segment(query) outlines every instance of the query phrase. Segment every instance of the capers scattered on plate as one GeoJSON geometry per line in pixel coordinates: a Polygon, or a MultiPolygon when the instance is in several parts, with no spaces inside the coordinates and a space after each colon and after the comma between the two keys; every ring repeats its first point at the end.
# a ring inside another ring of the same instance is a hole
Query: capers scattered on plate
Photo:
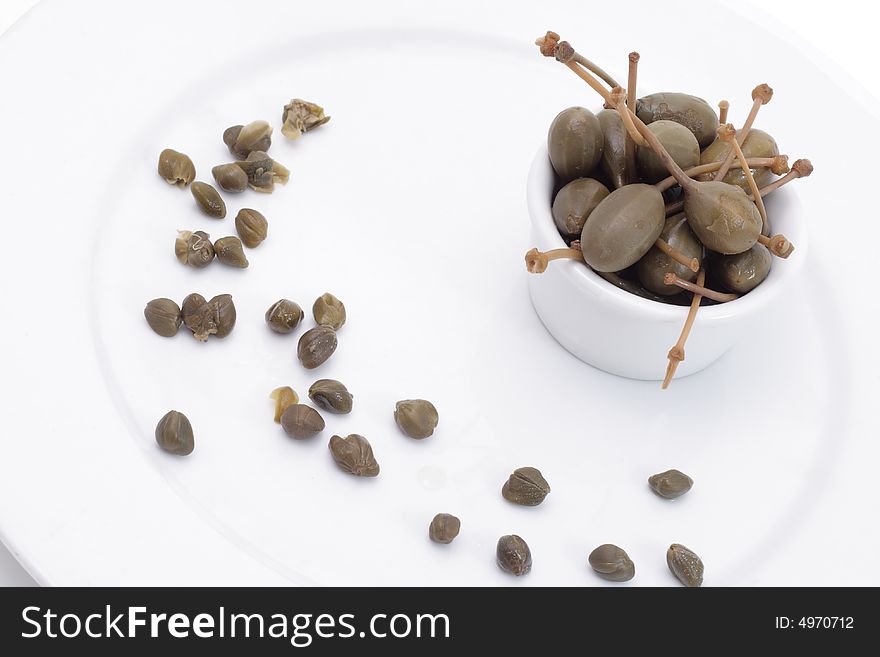
{"type": "Polygon", "coordinates": [[[245,246],[249,248],[255,248],[266,239],[267,235],[268,223],[264,215],[258,211],[248,208],[243,208],[236,214],[235,223],[236,230],[245,246]]]}
{"type": "Polygon", "coordinates": [[[193,293],[185,298],[181,307],[182,311],[183,323],[190,329],[197,340],[205,342],[211,334],[218,338],[224,338],[231,332],[235,325],[237,314],[231,295],[227,294],[217,295],[207,302],[201,294],[193,293]]]}
{"type": "Polygon", "coordinates": [[[145,317],[151,329],[160,336],[167,337],[172,337],[176,335],[180,326],[183,321],[180,308],[177,303],[172,300],[165,298],[157,298],[148,302],[144,310],[145,317]]]}
{"type": "Polygon", "coordinates": [[[329,449],[336,464],[344,471],[355,476],[368,477],[377,477],[380,471],[380,467],[375,458],[369,441],[364,437],[358,434],[350,434],[344,438],[334,434],[329,441],[329,449]]]}
{"type": "Polygon", "coordinates": [[[264,120],[257,120],[245,125],[236,125],[226,129],[223,134],[223,140],[233,155],[240,159],[245,159],[252,151],[268,151],[271,145],[271,137],[273,130],[269,123],[264,120]]]}
{"type": "Polygon", "coordinates": [[[429,526],[429,538],[434,542],[444,544],[449,544],[457,537],[460,532],[461,523],[459,518],[453,515],[446,513],[438,513],[433,519],[429,526]]]}
{"type": "Polygon", "coordinates": [[[195,168],[191,159],[186,155],[171,149],[164,149],[160,154],[158,164],[158,173],[168,183],[183,188],[192,183],[196,176],[195,168]]]}
{"type": "Polygon", "coordinates": [[[236,163],[229,163],[216,166],[212,168],[212,175],[219,186],[225,191],[232,193],[239,193],[245,191],[248,185],[248,180],[247,175],[236,163]]]}
{"type": "Polygon", "coordinates": [[[237,315],[235,307],[232,298],[231,294],[219,294],[207,302],[215,318],[217,329],[215,337],[222,339],[229,335],[235,326],[237,315]]]}
{"type": "Polygon", "coordinates": [[[299,403],[299,398],[296,392],[290,386],[283,386],[274,389],[270,394],[270,399],[275,400],[274,422],[281,423],[281,417],[288,408],[299,403]]]}
{"type": "Polygon", "coordinates": [[[699,556],[685,546],[673,543],[668,549],[667,554],[667,564],[670,570],[681,583],[688,587],[699,587],[703,584],[704,566],[699,556]]]}
{"type": "Polygon", "coordinates": [[[309,389],[309,398],[320,408],[331,413],[338,414],[346,414],[351,412],[353,403],[353,396],[341,382],[330,379],[320,379],[313,384],[309,389]]]}
{"type": "Polygon", "coordinates": [[[689,491],[693,484],[693,480],[687,475],[675,469],[672,469],[667,471],[650,476],[648,482],[651,489],[659,496],[668,499],[675,499],[683,495],[689,491]]]}
{"type": "Polygon", "coordinates": [[[326,123],[330,120],[330,116],[325,116],[323,108],[316,104],[299,99],[293,99],[283,108],[282,119],[283,126],[281,130],[283,135],[291,139],[297,139],[303,134],[326,123]]]}
{"type": "Polygon", "coordinates": [[[429,401],[422,399],[399,400],[395,406],[394,419],[400,429],[408,436],[415,439],[423,439],[431,436],[439,422],[439,415],[434,405],[429,401]]]}
{"type": "Polygon", "coordinates": [[[191,423],[185,415],[175,410],[171,410],[162,417],[155,428],[155,439],[160,448],[172,454],[182,456],[189,455],[194,449],[194,438],[191,423]]]}
{"type": "Polygon", "coordinates": [[[226,215],[226,205],[222,198],[215,188],[209,184],[201,181],[195,181],[190,188],[193,196],[202,212],[207,215],[216,218],[224,218],[226,215]]]}
{"type": "Polygon", "coordinates": [[[287,435],[298,440],[306,439],[318,434],[325,428],[325,422],[319,413],[314,409],[306,405],[297,403],[289,406],[282,414],[280,420],[281,425],[287,435]]]}
{"type": "Polygon", "coordinates": [[[603,544],[593,550],[588,557],[588,561],[592,569],[601,577],[610,581],[621,582],[631,580],[635,574],[634,564],[626,552],[621,548],[612,544],[603,544]]]}
{"type": "Polygon", "coordinates": [[[538,469],[531,467],[522,467],[515,470],[509,477],[502,487],[502,496],[512,503],[524,506],[536,506],[542,503],[551,490],[549,484],[538,469]]]}
{"type": "Polygon", "coordinates": [[[271,193],[276,183],[285,184],[289,181],[290,172],[287,168],[272,159],[266,152],[254,150],[246,158],[235,162],[245,173],[248,177],[248,184],[251,189],[261,192],[271,193]]]}
{"type": "Polygon", "coordinates": [[[269,328],[276,333],[287,334],[291,332],[297,327],[304,317],[304,312],[298,304],[288,299],[280,299],[271,306],[265,313],[265,320],[269,328]]]}
{"type": "Polygon", "coordinates": [[[335,331],[330,327],[321,325],[311,329],[303,334],[298,342],[297,355],[303,366],[307,369],[314,369],[326,362],[335,351],[338,345],[335,331]]]}
{"type": "Polygon", "coordinates": [[[532,556],[528,545],[524,539],[517,535],[506,535],[499,538],[496,548],[496,559],[497,563],[502,570],[517,576],[521,576],[530,572],[532,567],[532,556]]]}
{"type": "Polygon", "coordinates": [[[196,268],[203,268],[210,264],[214,258],[215,254],[209,235],[202,231],[186,231],[179,231],[175,241],[175,254],[178,260],[182,264],[196,268]]]}
{"type": "Polygon", "coordinates": [[[241,241],[237,236],[226,236],[215,241],[213,247],[218,261],[226,265],[237,268],[247,268],[249,263],[244,253],[241,241]]]}
{"type": "Polygon", "coordinates": [[[328,326],[337,331],[345,324],[346,318],[346,312],[344,304],[336,297],[329,293],[325,293],[315,300],[312,309],[314,318],[317,324],[328,326]]]}

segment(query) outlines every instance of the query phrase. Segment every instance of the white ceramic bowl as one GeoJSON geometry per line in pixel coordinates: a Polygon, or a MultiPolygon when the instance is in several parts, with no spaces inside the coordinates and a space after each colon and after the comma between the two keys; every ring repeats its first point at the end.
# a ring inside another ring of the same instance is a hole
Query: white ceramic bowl
{"type": "MultiPolygon", "coordinates": [[[[532,302],[545,327],[560,344],[582,361],[612,374],[641,380],[661,380],[665,374],[668,352],[677,340],[688,311],[686,307],[668,305],[642,298],[617,288],[600,277],[582,263],[568,260],[552,261],[544,274],[529,274],[528,279],[532,302]]],[[[795,194],[784,188],[766,199],[774,234],[783,233],[797,248],[785,262],[775,258],[767,279],[753,291],[732,302],[701,308],[686,345],[685,359],[678,367],[676,377],[686,376],[706,368],[734,345],[739,335],[759,329],[764,309],[793,280],[805,259],[807,248],[807,237],[800,205],[795,194]]],[[[552,218],[551,210],[554,188],[554,176],[546,146],[542,146],[534,158],[527,181],[527,200],[531,223],[531,245],[542,251],[565,247],[552,218]]]]}

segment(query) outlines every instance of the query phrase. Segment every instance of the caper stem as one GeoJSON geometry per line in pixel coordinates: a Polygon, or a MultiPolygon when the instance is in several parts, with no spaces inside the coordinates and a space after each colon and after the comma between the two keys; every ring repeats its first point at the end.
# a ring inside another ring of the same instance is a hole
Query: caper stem
{"type": "MultiPolygon", "coordinates": [[[[761,84],[753,89],[752,94],[753,104],[737,138],[737,143],[741,145],[743,144],[757,116],[759,110],[762,105],[769,103],[772,97],[773,91],[767,84],[761,84]]],[[[714,180],[722,180],[729,170],[733,162],[735,154],[732,148],[728,153],[722,166],[716,174],[714,180]]]]}
{"type": "Polygon", "coordinates": [[[807,177],[812,173],[813,169],[811,162],[807,159],[798,159],[792,165],[790,171],[780,178],[760,189],[760,194],[762,197],[780,188],[792,180],[803,177],[807,177]]]}
{"type": "MultiPolygon", "coordinates": [[[[662,384],[662,389],[666,389],[670,384],[679,363],[685,359],[685,344],[695,321],[697,313],[699,309],[702,297],[700,294],[694,294],[687,317],[678,340],[668,353],[668,364],[665,377],[662,384]]],[[[705,284],[705,270],[701,270],[698,274],[696,281],[697,285],[701,287],[705,284]]]]}
{"type": "Polygon", "coordinates": [[[611,87],[619,86],[615,79],[594,63],[576,52],[574,56],[574,61],[593,73],[605,82],[611,87]]]}
{"type": "MultiPolygon", "coordinates": [[[[758,168],[779,166],[787,160],[787,156],[774,156],[776,157],[757,158],[746,158],[747,165],[752,168],[758,168]]],[[[711,173],[718,170],[723,163],[719,161],[700,165],[685,170],[685,174],[692,178],[705,173],[711,173]]],[[[659,191],[663,192],[675,186],[677,182],[673,176],[669,176],[654,185],[659,191]]],[[[739,161],[738,159],[734,161],[738,167],[739,161]]]]}
{"type": "Polygon", "coordinates": [[[741,148],[736,138],[736,131],[731,123],[720,125],[717,131],[720,139],[730,143],[732,148],[735,153],[748,184],[751,190],[753,199],[757,207],[762,219],[762,234],[769,235],[770,231],[770,226],[765,207],[759,189],[741,148]]]}
{"type": "Polygon", "coordinates": [[[593,77],[576,63],[572,61],[564,62],[563,63],[582,79],[588,83],[609,105],[612,103],[610,93],[593,77]]]}
{"type": "MultiPolygon", "coordinates": [[[[566,54],[570,60],[576,62],[599,77],[611,87],[620,86],[615,79],[597,65],[579,53],[576,52],[566,43],[568,47],[566,54]]],[[[539,48],[542,54],[549,57],[556,56],[556,52],[559,41],[559,35],[549,30],[544,36],[536,39],[535,43],[539,48]]]]}
{"type": "Polygon", "coordinates": [[[537,248],[533,248],[526,253],[525,260],[529,273],[538,274],[543,273],[547,268],[550,261],[558,259],[571,259],[584,262],[582,251],[574,248],[560,248],[545,252],[541,252],[537,248]]]}
{"type": "MultiPolygon", "coordinates": [[[[636,91],[638,71],[638,64],[640,57],[639,53],[634,51],[628,54],[628,78],[626,103],[627,107],[635,110],[637,100],[636,95],[636,91]]],[[[637,180],[636,143],[628,129],[625,134],[625,168],[627,181],[630,182],[637,180]]]]}
{"type": "Polygon", "coordinates": [[[788,258],[794,250],[794,246],[783,235],[779,234],[771,237],[761,234],[758,239],[758,242],[767,247],[771,254],[784,259],[788,258]]]}
{"type": "Polygon", "coordinates": [[[626,104],[627,92],[619,86],[611,90],[609,108],[617,110],[623,122],[626,129],[626,136],[637,145],[644,147],[647,143],[634,124],[633,119],[633,115],[628,109],[626,104]]]}
{"type": "Polygon", "coordinates": [[[664,276],[664,283],[667,285],[675,285],[691,292],[722,303],[737,299],[740,295],[733,293],[723,293],[704,287],[704,284],[690,282],[680,278],[673,272],[667,272],[664,276]]]}
{"type": "Polygon", "coordinates": [[[657,238],[654,245],[662,252],[678,263],[688,268],[696,273],[700,270],[700,262],[698,258],[690,258],[673,248],[670,244],[661,238],[657,238]]]}
{"type": "Polygon", "coordinates": [[[730,103],[726,100],[722,100],[718,102],[719,112],[719,123],[722,124],[727,123],[727,119],[730,103]]]}

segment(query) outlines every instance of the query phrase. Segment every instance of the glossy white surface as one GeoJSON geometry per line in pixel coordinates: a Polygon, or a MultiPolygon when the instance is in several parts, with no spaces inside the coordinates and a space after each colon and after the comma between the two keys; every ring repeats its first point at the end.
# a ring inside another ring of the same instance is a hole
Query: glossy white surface
{"type": "MultiPolygon", "coordinates": [[[[209,3],[216,11],[195,29],[205,4],[46,3],[0,41],[0,80],[18,101],[0,107],[17,173],[47,156],[63,175],[11,177],[4,181],[5,217],[33,216],[64,259],[34,268],[30,250],[11,250],[6,266],[23,274],[2,284],[6,303],[30,318],[48,302],[65,326],[53,322],[3,322],[6,414],[0,463],[0,532],[43,583],[512,584],[492,563],[499,534],[519,532],[533,547],[535,570],[518,584],[602,584],[585,569],[586,555],[596,544],[612,540],[628,550],[638,568],[633,584],[671,584],[662,554],[678,540],[702,554],[707,584],[877,584],[877,528],[863,519],[877,515],[871,484],[878,434],[870,404],[877,392],[876,323],[858,283],[868,280],[867,260],[848,258],[853,243],[841,226],[856,226],[864,244],[877,243],[877,226],[866,211],[869,189],[847,189],[852,169],[833,166],[838,135],[797,119],[802,101],[816,86],[810,68],[760,58],[747,48],[744,62],[721,77],[708,61],[695,61],[684,44],[652,41],[650,26],[669,19],[666,11],[646,9],[630,44],[582,30],[564,34],[620,74],[625,55],[636,44],[652,88],[681,85],[681,69],[667,62],[687,62],[691,90],[709,97],[747,98],[758,69],[778,92],[761,123],[794,155],[810,155],[818,173],[797,189],[815,237],[803,275],[767,318],[776,330],[745,338],[711,368],[661,393],[656,385],[619,379],[582,365],[549,338],[529,305],[522,254],[530,246],[524,198],[525,172],[554,113],[585,101],[588,92],[528,43],[547,27],[563,30],[584,7],[468,8],[426,16],[423,9],[388,3],[382,12],[356,6],[332,15],[270,2],[275,21],[243,15],[237,3],[209,3]],[[324,102],[333,121],[296,145],[278,138],[271,153],[293,169],[291,184],[269,197],[227,197],[231,211],[244,203],[267,211],[271,239],[251,254],[251,269],[192,272],[177,265],[169,249],[175,228],[197,226],[216,236],[232,231],[197,214],[187,193],[168,188],[154,175],[155,157],[168,144],[190,152],[202,174],[228,156],[218,138],[224,126],[264,116],[276,122],[280,106],[293,94],[324,102]],[[275,338],[262,325],[262,313],[280,295],[307,304],[326,288],[343,297],[352,318],[340,334],[340,351],[314,377],[295,364],[294,339],[275,338]],[[148,332],[140,313],[147,298],[228,291],[236,297],[240,325],[227,341],[201,347],[182,335],[166,341],[148,332]],[[355,393],[355,414],[329,419],[327,435],[306,444],[291,444],[272,423],[268,391],[282,382],[302,392],[318,376],[342,378],[355,393]],[[384,468],[376,482],[353,481],[331,466],[325,442],[331,432],[365,433],[384,468]],[[156,452],[150,435],[159,416],[172,405],[189,412],[200,441],[192,458],[177,461],[156,452]],[[395,399],[419,395],[435,400],[442,424],[431,440],[414,443],[398,435],[390,417],[395,399]],[[524,464],[541,468],[554,490],[535,510],[505,504],[497,491],[511,470],[524,464]],[[644,485],[649,473],[676,466],[696,479],[689,496],[669,505],[644,485]],[[463,534],[449,547],[431,545],[425,535],[431,516],[441,510],[460,514],[463,534]],[[824,555],[843,548],[856,568],[825,567],[824,555]],[[110,167],[93,146],[96,133],[111,142],[110,167]],[[75,98],[59,127],[58,98],[75,98]],[[64,392],[47,407],[47,381],[64,392]],[[265,44],[245,43],[236,35],[261,33],[265,44]]],[[[752,45],[767,39],[735,17],[729,18],[752,45]]]]}

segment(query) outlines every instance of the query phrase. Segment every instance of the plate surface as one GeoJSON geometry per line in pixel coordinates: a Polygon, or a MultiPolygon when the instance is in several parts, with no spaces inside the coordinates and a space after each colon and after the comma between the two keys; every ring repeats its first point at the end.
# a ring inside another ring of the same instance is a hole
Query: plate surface
{"type": "MultiPolygon", "coordinates": [[[[645,91],[673,88],[732,101],[731,119],[742,121],[757,70],[778,93],[758,119],[788,153],[812,157],[818,173],[797,187],[813,237],[803,279],[775,309],[771,330],[748,337],[706,372],[675,382],[672,389],[612,377],[578,362],[549,337],[529,304],[523,260],[529,228],[524,199],[528,162],[556,112],[572,104],[596,105],[589,89],[530,45],[544,29],[584,26],[583,5],[504,12],[488,7],[428,16],[397,3],[376,14],[353,5],[337,16],[268,1],[255,16],[230,3],[153,3],[134,9],[107,2],[65,3],[44,2],[0,42],[0,82],[15,102],[0,109],[14,158],[1,163],[7,234],[27,237],[27,248],[11,247],[3,284],[6,427],[0,443],[0,534],[39,582],[53,584],[512,584],[493,564],[495,542],[501,534],[520,533],[531,545],[536,567],[521,584],[600,585],[584,564],[591,548],[608,541],[622,545],[637,564],[636,585],[671,585],[663,554],[670,542],[682,542],[704,557],[707,585],[879,583],[877,566],[864,557],[877,547],[877,531],[856,520],[878,509],[865,484],[877,426],[864,403],[877,389],[876,350],[865,352],[874,311],[855,302],[862,263],[849,261],[848,226],[876,240],[877,226],[864,212],[867,190],[832,196],[857,166],[835,171],[836,139],[797,111],[810,91],[809,74],[754,57],[721,75],[678,45],[668,46],[647,27],[667,18],[651,15],[623,41],[581,30],[562,33],[621,78],[626,51],[639,46],[645,91]],[[271,155],[291,169],[291,182],[271,195],[225,195],[230,214],[220,222],[198,214],[190,193],[168,186],[154,173],[158,151],[170,146],[193,156],[200,179],[211,181],[210,166],[231,160],[219,136],[227,126],[264,117],[276,126],[271,155]],[[262,323],[266,307],[285,296],[307,307],[325,290],[340,296],[349,311],[337,353],[322,368],[307,373],[295,358],[297,336],[275,336],[262,323]],[[162,340],[143,322],[142,306],[153,297],[180,299],[190,292],[233,294],[239,321],[230,338],[201,345],[183,334],[162,340]],[[235,233],[232,218],[240,207],[255,207],[269,218],[269,237],[242,272],[215,264],[199,272],[178,265],[172,247],[176,229],[207,230],[214,238],[235,233]],[[338,378],[356,395],[352,415],[327,417],[327,431],[311,441],[291,442],[272,421],[271,389],[290,384],[303,396],[316,378],[338,378]],[[375,481],[347,477],[330,460],[326,440],[333,434],[360,433],[370,438],[383,472],[375,481]],[[153,444],[155,422],[171,407],[186,412],[196,429],[197,451],[185,460],[164,455],[153,444]],[[442,420],[433,438],[414,442],[400,434],[391,418],[395,400],[414,397],[434,400],[442,420]],[[540,467],[554,490],[540,508],[515,508],[500,497],[500,487],[513,468],[540,467]],[[332,116],[330,124],[292,143],[280,135],[280,108],[293,96],[320,102],[332,116]],[[696,479],[692,493],[670,504],[649,493],[646,476],[674,466],[696,479]],[[441,510],[462,517],[462,535],[450,546],[436,546],[427,540],[427,524],[441,510]],[[821,555],[842,543],[868,571],[822,569],[821,555]]],[[[749,43],[761,43],[762,30],[730,17],[749,43]]]]}

